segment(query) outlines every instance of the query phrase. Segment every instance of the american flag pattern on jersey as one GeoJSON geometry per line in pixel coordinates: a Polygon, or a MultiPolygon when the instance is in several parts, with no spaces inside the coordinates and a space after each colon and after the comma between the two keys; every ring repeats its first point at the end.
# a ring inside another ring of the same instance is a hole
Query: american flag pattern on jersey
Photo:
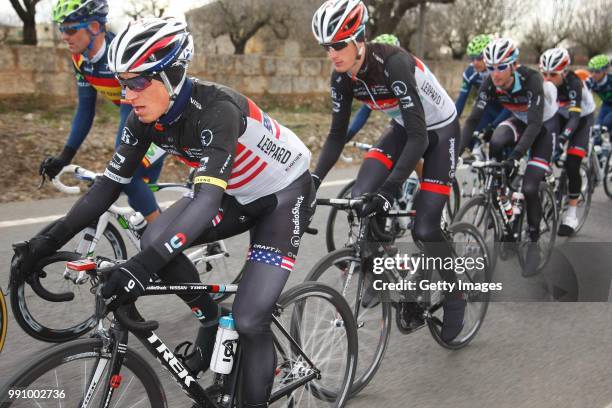
{"type": "Polygon", "coordinates": [[[247,260],[264,263],[271,265],[280,267],[287,270],[291,272],[295,263],[295,259],[287,256],[283,256],[277,253],[256,248],[250,247],[249,251],[247,255],[247,260]]]}
{"type": "Polygon", "coordinates": [[[213,218],[212,223],[215,228],[222,220],[223,218],[223,209],[221,208],[219,208],[219,210],[216,216],[213,218]]]}

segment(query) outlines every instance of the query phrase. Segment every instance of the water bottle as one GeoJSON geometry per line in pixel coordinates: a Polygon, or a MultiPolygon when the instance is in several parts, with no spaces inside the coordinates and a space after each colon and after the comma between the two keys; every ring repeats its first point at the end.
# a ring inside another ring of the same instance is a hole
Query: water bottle
{"type": "Polygon", "coordinates": [[[524,199],[524,194],[521,192],[513,192],[512,197],[512,210],[514,217],[518,217],[520,214],[522,210],[522,203],[524,199]]]}
{"type": "MultiPolygon", "coordinates": [[[[418,175],[414,171],[409,178],[405,181],[402,187],[403,192],[402,196],[398,199],[398,203],[399,207],[402,211],[411,209],[413,204],[413,198],[416,190],[419,183],[418,175]]],[[[408,229],[411,220],[407,215],[402,217],[398,217],[397,220],[400,228],[404,230],[408,229]]]]}
{"type": "Polygon", "coordinates": [[[505,196],[500,196],[499,200],[502,208],[506,214],[508,221],[512,221],[513,212],[513,208],[512,204],[509,199],[505,196]]]}
{"type": "Polygon", "coordinates": [[[220,374],[229,374],[231,371],[233,366],[234,356],[237,345],[238,334],[235,328],[234,320],[231,314],[227,316],[224,316],[220,319],[211,361],[210,368],[212,371],[220,374]]]}
{"type": "Polygon", "coordinates": [[[129,221],[130,226],[133,232],[140,238],[144,232],[147,226],[147,221],[143,215],[139,212],[136,212],[130,216],[129,221]]]}

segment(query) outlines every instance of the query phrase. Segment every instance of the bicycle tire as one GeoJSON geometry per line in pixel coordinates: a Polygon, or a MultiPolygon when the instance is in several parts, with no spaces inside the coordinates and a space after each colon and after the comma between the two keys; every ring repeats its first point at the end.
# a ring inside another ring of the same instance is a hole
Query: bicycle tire
{"type": "MultiPolygon", "coordinates": [[[[326,224],[326,245],[328,252],[332,252],[340,247],[335,242],[336,238],[334,228],[338,213],[338,209],[332,206],[329,213],[326,224]]],[[[350,198],[350,192],[352,188],[355,183],[355,180],[352,180],[344,186],[340,191],[336,197],[337,198],[350,198]]]]}
{"type": "MultiPolygon", "coordinates": [[[[11,406],[18,400],[5,400],[9,389],[25,389],[49,372],[54,371],[56,376],[62,365],[69,365],[89,357],[99,359],[110,359],[111,355],[103,351],[103,340],[99,338],[81,339],[54,347],[42,353],[35,359],[27,364],[5,384],[0,393],[0,404],[3,408],[11,406]]],[[[156,408],[163,408],[167,406],[166,397],[160,381],[152,367],[138,354],[128,347],[123,362],[123,366],[127,367],[143,386],[150,402],[150,406],[156,408]]],[[[123,378],[122,384],[132,386],[133,382],[123,378]]],[[[56,404],[58,403],[39,399],[36,403],[39,408],[41,403],[50,402],[56,404]]],[[[82,394],[75,396],[76,402],[83,398],[82,394]]],[[[74,377],[66,381],[69,386],[71,382],[76,382],[74,377]]],[[[72,393],[65,392],[67,397],[72,393]]],[[[120,386],[115,392],[122,390],[120,386]]],[[[104,380],[98,384],[105,384],[104,380]]]]}
{"type": "MultiPolygon", "coordinates": [[[[559,212],[555,195],[550,185],[545,182],[540,182],[540,202],[542,205],[542,217],[540,223],[540,236],[538,242],[541,248],[542,240],[542,236],[550,236],[544,250],[544,257],[541,257],[537,272],[544,268],[550,259],[557,235],[559,212]],[[545,222],[545,230],[542,229],[542,222],[545,222]]],[[[518,222],[518,227],[519,235],[517,245],[518,258],[521,268],[525,267],[526,257],[526,247],[529,242],[526,210],[521,213],[518,222]]]]}
{"type": "MultiPolygon", "coordinates": [[[[488,308],[490,297],[490,292],[473,291],[471,292],[466,292],[466,316],[464,320],[473,321],[471,327],[465,325],[460,334],[454,339],[448,342],[441,339],[441,332],[442,320],[436,317],[427,319],[427,324],[432,336],[438,344],[445,348],[453,350],[457,350],[466,346],[473,340],[483,324],[488,308]]],[[[457,222],[448,227],[448,232],[454,237],[459,234],[470,235],[486,256],[488,256],[487,246],[479,232],[474,226],[466,222],[457,222]]],[[[473,282],[489,283],[491,280],[491,272],[487,262],[484,272],[480,274],[479,279],[474,279],[475,274],[467,280],[473,282]]]]}
{"type": "MultiPolygon", "coordinates": [[[[291,311],[290,322],[290,334],[302,348],[311,348],[317,350],[315,354],[307,355],[320,370],[324,363],[322,354],[327,355],[329,353],[323,353],[314,345],[309,345],[309,341],[304,341],[304,335],[310,334],[326,345],[331,342],[322,341],[317,334],[313,334],[310,330],[303,330],[301,325],[306,316],[318,318],[323,323],[323,327],[331,328],[332,331],[343,330],[346,335],[346,356],[341,356],[340,361],[346,365],[339,370],[343,373],[338,389],[329,389],[323,385],[313,382],[307,383],[304,388],[315,398],[339,408],[344,406],[350,395],[358,359],[358,340],[356,324],[351,310],[345,299],[337,291],[330,287],[317,282],[304,282],[289,289],[280,296],[278,303],[282,314],[288,311],[293,302],[297,306],[291,311]],[[305,309],[306,299],[314,300],[315,298],[322,299],[330,303],[334,311],[334,317],[333,321],[326,320],[326,313],[308,313],[305,309]]],[[[286,366],[288,349],[294,349],[295,347],[290,346],[278,351],[281,358],[279,366],[286,366]]],[[[326,372],[321,372],[319,381],[326,381],[326,372]]],[[[276,344],[278,349],[282,346],[280,342],[276,344]]],[[[289,401],[290,406],[296,405],[289,401]]],[[[295,368],[289,371],[295,373],[295,368]]]]}
{"type": "Polygon", "coordinates": [[[487,244],[490,256],[490,269],[493,273],[497,264],[497,259],[500,254],[500,250],[502,234],[502,228],[492,206],[488,206],[482,211],[477,210],[473,218],[468,215],[475,207],[484,207],[487,200],[485,194],[479,194],[469,199],[460,209],[455,216],[455,222],[466,222],[475,226],[487,244]],[[489,231],[491,226],[493,230],[491,235],[489,231]],[[492,238],[492,244],[490,238],[492,238]]]}
{"type": "MultiPolygon", "coordinates": [[[[368,309],[360,306],[361,313],[356,319],[358,330],[360,358],[351,390],[351,396],[355,395],[366,387],[373,378],[379,368],[384,356],[387,347],[391,329],[392,310],[390,302],[381,302],[377,306],[368,309]],[[368,341],[366,331],[370,326],[378,327],[379,334],[373,334],[377,342],[375,349],[368,341]],[[375,311],[380,307],[381,312],[375,311]],[[371,354],[371,358],[366,357],[371,354]]],[[[329,285],[330,279],[334,279],[332,287],[337,290],[337,286],[343,287],[345,283],[343,278],[337,281],[329,273],[343,274],[343,269],[347,269],[352,261],[361,264],[361,260],[356,257],[352,248],[342,248],[328,254],[315,264],[306,277],[304,281],[319,281],[324,278],[324,283],[329,285]],[[326,271],[331,271],[323,278],[326,271]]],[[[356,303],[361,301],[356,290],[350,299],[346,299],[354,316],[356,303]]],[[[360,280],[361,275],[352,277],[354,281],[360,280]]]]}
{"type": "MultiPolygon", "coordinates": [[[[10,284],[10,299],[11,309],[16,322],[27,334],[36,339],[47,342],[56,343],[64,342],[76,339],[89,331],[95,326],[96,322],[94,315],[94,305],[95,297],[88,292],[87,294],[91,301],[91,314],[85,319],[68,327],[54,328],[49,328],[46,323],[41,323],[40,318],[31,312],[33,302],[41,299],[35,294],[31,297],[26,294],[26,289],[29,285],[23,280],[12,277],[10,284]]],[[[72,252],[56,252],[58,253],[44,259],[37,265],[37,269],[49,276],[44,270],[44,268],[54,263],[77,260],[82,258],[82,255],[72,252]]],[[[40,310],[47,308],[46,312],[57,314],[57,307],[53,308],[43,304],[40,310]]],[[[79,309],[84,306],[77,300],[74,304],[70,300],[70,305],[77,304],[79,309]]]]}
{"type": "Polygon", "coordinates": [[[581,185],[581,191],[578,205],[580,206],[580,201],[584,201],[582,203],[583,211],[580,218],[579,223],[575,229],[574,234],[578,233],[582,228],[586,222],[590,210],[592,198],[593,189],[594,181],[587,165],[583,162],[580,167],[580,173],[582,180],[582,184],[587,183],[587,186],[581,185]]]}
{"type": "Polygon", "coordinates": [[[7,334],[8,324],[8,318],[7,307],[5,298],[4,293],[0,289],[0,354],[4,346],[7,334]]]}
{"type": "Polygon", "coordinates": [[[607,196],[611,199],[612,199],[612,154],[608,154],[607,157],[604,172],[603,182],[604,190],[607,196]]]}

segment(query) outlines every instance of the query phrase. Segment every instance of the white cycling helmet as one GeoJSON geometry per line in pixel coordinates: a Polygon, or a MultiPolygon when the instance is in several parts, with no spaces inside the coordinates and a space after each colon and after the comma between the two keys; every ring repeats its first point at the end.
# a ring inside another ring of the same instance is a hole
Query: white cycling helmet
{"type": "Polygon", "coordinates": [[[368,20],[368,15],[367,8],[361,0],[327,0],[315,13],[312,20],[312,31],[319,44],[329,44],[344,41],[354,40],[365,32],[365,26],[368,20]]]}
{"type": "Polygon", "coordinates": [[[489,66],[501,64],[510,64],[516,62],[519,54],[519,50],[511,39],[505,38],[498,38],[489,42],[485,48],[483,54],[485,63],[489,66]]]}
{"type": "Polygon", "coordinates": [[[158,75],[168,92],[171,101],[167,111],[171,108],[176,97],[180,92],[186,80],[186,70],[194,52],[192,37],[186,28],[186,23],[174,18],[146,18],[130,22],[127,27],[114,38],[109,47],[108,56],[109,69],[116,74],[121,73],[138,73],[142,75],[158,75]]]}
{"type": "Polygon", "coordinates": [[[569,65],[570,65],[571,61],[569,53],[566,48],[553,48],[547,50],[540,56],[540,60],[539,67],[541,72],[552,73],[560,73],[566,70],[569,65]]]}

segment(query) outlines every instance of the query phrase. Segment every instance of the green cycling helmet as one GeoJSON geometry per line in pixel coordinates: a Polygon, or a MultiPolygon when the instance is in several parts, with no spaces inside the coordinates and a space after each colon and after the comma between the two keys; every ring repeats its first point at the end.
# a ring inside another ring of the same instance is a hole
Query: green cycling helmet
{"type": "Polygon", "coordinates": [[[482,34],[476,36],[472,38],[467,47],[466,53],[470,57],[477,57],[481,55],[488,44],[493,38],[493,37],[487,34],[482,34]]]}
{"type": "Polygon", "coordinates": [[[610,63],[609,57],[603,54],[600,54],[595,56],[589,60],[587,68],[590,70],[597,70],[595,71],[603,70],[609,67],[610,63]]]}
{"type": "Polygon", "coordinates": [[[106,19],[108,12],[108,7],[107,0],[58,0],[53,7],[52,12],[52,21],[59,24],[66,23],[88,21],[98,21],[102,23],[106,23],[106,19]]]}
{"type": "Polygon", "coordinates": [[[392,34],[381,34],[376,37],[371,41],[374,43],[378,43],[391,45],[396,46],[400,46],[400,43],[399,38],[392,34]]]}

